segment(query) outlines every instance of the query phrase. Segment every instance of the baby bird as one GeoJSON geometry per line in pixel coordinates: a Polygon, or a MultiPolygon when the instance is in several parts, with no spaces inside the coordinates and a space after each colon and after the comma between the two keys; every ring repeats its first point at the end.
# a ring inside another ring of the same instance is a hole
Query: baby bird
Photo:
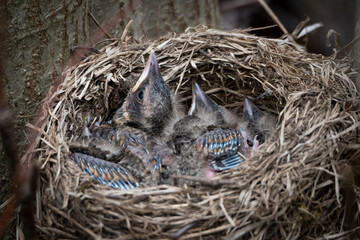
{"type": "Polygon", "coordinates": [[[226,124],[226,125],[234,127],[238,124],[238,118],[227,109],[215,103],[200,87],[196,82],[193,82],[192,91],[192,104],[189,110],[188,115],[197,117],[206,121],[210,125],[222,125],[226,124]]]}
{"type": "Polygon", "coordinates": [[[72,150],[76,149],[80,151],[91,152],[95,155],[104,159],[110,160],[119,156],[128,154],[140,157],[145,159],[145,158],[148,153],[146,142],[146,134],[141,130],[124,126],[123,128],[114,128],[109,125],[105,124],[100,125],[95,123],[95,126],[85,127],[81,136],[80,140],[71,144],[70,147],[72,150]]]}
{"type": "Polygon", "coordinates": [[[133,88],[129,92],[122,106],[115,114],[112,120],[112,125],[107,125],[97,126],[93,128],[85,128],[84,132],[85,140],[73,148],[75,151],[71,156],[81,169],[101,184],[108,185],[114,188],[128,189],[133,187],[157,184],[157,180],[159,179],[153,169],[159,169],[162,161],[168,159],[168,154],[162,154],[160,149],[157,145],[157,139],[172,129],[175,122],[183,116],[182,109],[177,103],[174,95],[161,76],[159,67],[153,50],[140,77],[133,88]],[[113,163],[105,160],[118,161],[118,164],[113,163]]]}
{"type": "Polygon", "coordinates": [[[242,127],[248,138],[251,144],[257,143],[251,140],[256,138],[260,144],[264,143],[267,138],[273,133],[275,126],[275,121],[274,117],[270,114],[262,111],[253,104],[249,99],[245,97],[244,101],[243,120],[242,127]]]}
{"type": "Polygon", "coordinates": [[[236,129],[237,123],[236,117],[228,110],[218,105],[207,95],[203,91],[198,84],[194,82],[193,86],[192,103],[188,115],[183,118],[176,123],[171,137],[171,141],[175,149],[175,153],[177,156],[177,161],[173,163],[168,171],[174,174],[183,175],[198,176],[210,178],[215,176],[216,172],[226,170],[237,166],[244,159],[238,152],[243,152],[243,139],[239,130],[236,129]]]}
{"type": "Polygon", "coordinates": [[[115,113],[113,121],[116,126],[122,126],[124,125],[139,129],[154,137],[160,136],[169,129],[171,129],[177,120],[183,117],[182,109],[171,90],[162,78],[158,64],[154,52],[150,52],[150,56],[145,68],[136,84],[129,92],[122,107],[115,113]]]}

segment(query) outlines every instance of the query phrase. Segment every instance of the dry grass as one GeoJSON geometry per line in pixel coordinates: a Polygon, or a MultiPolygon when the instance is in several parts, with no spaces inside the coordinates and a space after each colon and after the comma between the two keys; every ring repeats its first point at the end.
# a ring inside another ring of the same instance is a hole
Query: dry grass
{"type": "MultiPolygon", "coordinates": [[[[356,104],[357,95],[349,62],[345,59],[334,59],[308,53],[295,44],[286,43],[279,39],[268,39],[254,36],[242,31],[226,32],[212,29],[196,28],[179,35],[172,34],[150,43],[137,44],[112,41],[101,49],[101,54],[91,55],[76,66],[64,72],[66,78],[56,95],[57,101],[49,110],[48,119],[42,129],[37,154],[41,170],[40,188],[37,194],[37,209],[38,227],[42,238],[53,236],[67,238],[123,239],[212,238],[224,237],[229,238],[288,239],[326,237],[335,237],[349,233],[344,230],[345,212],[341,183],[341,170],[359,155],[359,115],[349,108],[356,104]],[[235,109],[243,104],[244,96],[258,97],[255,103],[263,109],[277,114],[277,131],[260,149],[258,154],[233,171],[221,174],[220,178],[212,182],[191,178],[184,187],[162,186],[128,191],[116,190],[95,183],[72,162],[68,155],[68,143],[80,134],[88,115],[105,117],[120,104],[128,89],[142,70],[150,49],[155,49],[163,77],[187,105],[191,92],[191,83],[194,79],[220,104],[235,109]],[[194,186],[193,181],[201,182],[194,186]]],[[[356,220],[358,211],[356,206],[355,213],[356,220]]],[[[355,201],[360,202],[357,194],[355,201]]]]}

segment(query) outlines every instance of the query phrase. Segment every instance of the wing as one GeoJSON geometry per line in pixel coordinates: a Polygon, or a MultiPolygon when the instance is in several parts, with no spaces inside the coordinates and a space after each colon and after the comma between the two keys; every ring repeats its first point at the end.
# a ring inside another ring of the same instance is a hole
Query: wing
{"type": "Polygon", "coordinates": [[[84,152],[89,153],[98,157],[108,160],[115,157],[124,156],[127,154],[133,156],[137,157],[145,162],[148,161],[148,157],[149,153],[146,146],[146,135],[142,132],[136,129],[128,128],[119,129],[115,129],[109,126],[98,126],[90,129],[89,130],[86,126],[84,130],[87,134],[80,139],[80,141],[75,142],[70,145],[71,152],[84,152]]]}
{"type": "Polygon", "coordinates": [[[109,186],[113,188],[118,188],[126,190],[134,188],[139,187],[139,184],[127,169],[118,164],[110,162],[88,155],[80,153],[72,153],[70,157],[82,170],[84,172],[91,176],[94,179],[101,184],[109,186]]]}
{"type": "Polygon", "coordinates": [[[234,153],[234,154],[221,158],[215,159],[211,159],[209,162],[210,167],[215,170],[218,171],[222,171],[229,170],[229,169],[237,167],[243,161],[244,157],[237,153],[234,153]]]}
{"type": "Polygon", "coordinates": [[[241,155],[241,152],[244,151],[244,141],[240,131],[233,129],[227,129],[217,128],[213,130],[205,133],[198,138],[195,143],[195,148],[200,152],[204,154],[209,159],[209,163],[211,167],[215,170],[220,171],[227,170],[236,167],[244,160],[244,156],[241,155]]]}
{"type": "Polygon", "coordinates": [[[127,127],[114,129],[114,128],[106,126],[100,126],[90,129],[90,139],[96,139],[99,141],[104,141],[125,149],[129,146],[138,148],[143,149],[144,152],[148,152],[146,148],[146,134],[141,131],[137,129],[127,127]]]}

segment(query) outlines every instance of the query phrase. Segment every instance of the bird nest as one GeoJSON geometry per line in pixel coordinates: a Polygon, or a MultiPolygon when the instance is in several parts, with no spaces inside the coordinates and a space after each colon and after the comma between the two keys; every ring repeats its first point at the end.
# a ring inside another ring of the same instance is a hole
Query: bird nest
{"type": "Polygon", "coordinates": [[[57,100],[48,110],[48,116],[42,128],[36,155],[41,167],[40,184],[37,200],[37,216],[39,232],[43,238],[51,236],[70,238],[122,239],[169,238],[215,238],[219,236],[234,239],[242,237],[246,238],[287,239],[335,236],[345,232],[344,225],[346,218],[341,175],[357,152],[359,116],[350,108],[356,104],[357,94],[349,62],[345,59],[335,59],[309,53],[290,41],[257,37],[244,31],[229,32],[202,28],[192,28],[181,34],[171,34],[154,41],[140,44],[130,37],[129,42],[113,41],[64,72],[65,79],[55,94],[57,100]],[[182,176],[183,185],[177,186],[166,185],[128,190],[111,189],[92,180],[69,158],[69,143],[80,136],[88,117],[106,119],[119,106],[143,69],[149,52],[155,50],[163,78],[178,95],[184,105],[189,107],[191,96],[191,84],[195,79],[218,104],[234,110],[242,107],[245,95],[253,100],[260,109],[277,114],[276,131],[259,149],[254,157],[243,162],[236,169],[220,173],[213,179],[204,179],[192,176],[182,176]]]}

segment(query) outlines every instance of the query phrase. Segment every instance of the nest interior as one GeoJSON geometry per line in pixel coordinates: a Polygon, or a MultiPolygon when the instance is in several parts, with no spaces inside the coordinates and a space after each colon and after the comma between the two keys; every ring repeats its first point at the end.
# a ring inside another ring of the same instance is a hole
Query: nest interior
{"type": "Polygon", "coordinates": [[[79,64],[65,71],[65,79],[56,93],[57,100],[49,110],[49,114],[40,134],[37,157],[41,167],[40,187],[37,193],[37,217],[39,232],[42,237],[53,236],[71,238],[121,239],[146,238],[213,238],[220,236],[231,238],[289,238],[330,236],[344,232],[345,210],[341,185],[341,169],[346,168],[357,153],[359,117],[350,107],[356,105],[357,91],[351,79],[354,74],[347,59],[335,59],[308,53],[298,45],[278,39],[268,39],[254,36],[244,31],[229,32],[203,28],[191,28],[181,35],[171,34],[150,43],[128,43],[112,41],[100,49],[100,54],[90,55],[79,64]],[[182,186],[159,186],[126,191],[112,189],[92,181],[69,157],[69,143],[80,135],[88,116],[107,118],[113,110],[120,106],[128,90],[141,72],[151,49],[155,50],[163,78],[180,97],[184,104],[189,104],[192,81],[197,81],[216,102],[230,109],[241,107],[246,95],[262,109],[277,115],[276,131],[260,148],[256,156],[244,162],[237,169],[219,174],[220,178],[215,181],[202,181],[197,178],[182,186]]]}

